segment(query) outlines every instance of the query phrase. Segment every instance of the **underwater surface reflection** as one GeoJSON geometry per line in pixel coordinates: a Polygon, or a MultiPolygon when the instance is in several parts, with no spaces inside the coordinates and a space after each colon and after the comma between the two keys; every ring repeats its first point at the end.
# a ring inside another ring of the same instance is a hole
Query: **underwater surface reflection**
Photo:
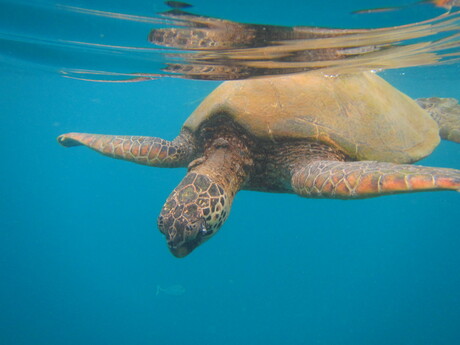
{"type": "Polygon", "coordinates": [[[14,10],[22,14],[14,20],[5,17],[0,29],[0,53],[6,61],[14,65],[17,59],[39,65],[43,68],[57,70],[64,76],[88,80],[120,82],[142,81],[166,77],[211,80],[229,80],[321,70],[326,74],[332,74],[368,70],[381,70],[417,66],[452,63],[458,60],[460,44],[460,11],[447,12],[431,19],[399,26],[370,29],[341,29],[321,27],[250,24],[193,14],[184,10],[184,3],[166,2],[172,9],[152,17],[97,10],[66,5],[26,5],[6,2],[3,13],[14,10]],[[111,45],[104,34],[90,35],[91,39],[84,40],[82,36],[76,37],[74,27],[80,27],[84,21],[94,20],[93,29],[111,22],[110,27],[117,31],[134,24],[140,34],[126,45],[124,35],[120,33],[111,45]],[[44,32],[24,23],[30,22],[29,15],[41,21],[57,17],[66,24],[57,32],[44,32]]]}

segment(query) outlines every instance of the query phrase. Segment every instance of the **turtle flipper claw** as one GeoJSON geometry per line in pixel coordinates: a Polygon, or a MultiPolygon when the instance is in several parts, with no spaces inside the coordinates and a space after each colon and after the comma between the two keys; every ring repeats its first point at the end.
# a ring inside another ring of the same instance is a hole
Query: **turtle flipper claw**
{"type": "Polygon", "coordinates": [[[78,139],[79,134],[80,135],[82,134],[77,133],[67,133],[69,134],[60,135],[57,139],[58,143],[65,147],[69,147],[85,145],[78,139]]]}

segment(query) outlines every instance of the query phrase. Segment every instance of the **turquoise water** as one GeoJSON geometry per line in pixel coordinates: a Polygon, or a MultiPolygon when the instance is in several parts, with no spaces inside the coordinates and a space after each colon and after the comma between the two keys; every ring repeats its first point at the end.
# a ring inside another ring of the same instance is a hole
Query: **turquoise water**
{"type": "MultiPolygon", "coordinates": [[[[245,192],[238,193],[229,219],[217,236],[187,257],[178,260],[169,253],[155,220],[167,196],[186,172],[182,169],[156,169],[106,158],[86,149],[63,149],[54,140],[61,132],[80,131],[99,133],[157,135],[172,140],[186,117],[219,82],[194,81],[166,78],[140,83],[98,83],[65,78],[59,72],[62,68],[91,65],[130,69],[126,59],[113,66],[110,57],[96,58],[89,52],[64,47],[60,55],[48,55],[46,50],[3,44],[1,70],[0,202],[0,344],[169,344],[460,344],[460,234],[459,217],[460,195],[451,192],[425,193],[352,201],[302,199],[296,196],[245,192]]],[[[443,12],[431,6],[419,6],[403,11],[356,16],[348,14],[355,9],[391,5],[395,3],[360,1],[305,4],[290,0],[279,3],[267,1],[238,1],[226,2],[194,1],[197,12],[244,22],[284,25],[311,25],[341,27],[372,27],[396,25],[423,20],[443,12]]],[[[147,37],[151,24],[119,23],[85,15],[59,21],[59,10],[17,2],[1,1],[2,33],[19,33],[33,37],[100,42],[96,33],[104,32],[107,44],[149,47],[147,37]]],[[[426,96],[459,97],[460,64],[386,71],[379,74],[413,98],[426,96]]],[[[73,6],[147,16],[168,9],[160,2],[137,1],[131,2],[95,1],[65,2],[73,6]]],[[[442,142],[435,152],[420,163],[425,165],[460,168],[459,144],[442,142]]],[[[136,68],[145,68],[145,60],[135,60],[136,68]]]]}

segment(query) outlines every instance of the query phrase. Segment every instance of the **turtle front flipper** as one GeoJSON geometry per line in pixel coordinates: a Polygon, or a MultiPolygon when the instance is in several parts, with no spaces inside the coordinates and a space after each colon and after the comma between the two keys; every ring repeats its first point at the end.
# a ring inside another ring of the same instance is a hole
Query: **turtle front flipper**
{"type": "Polygon", "coordinates": [[[70,147],[84,145],[102,154],[113,158],[125,160],[145,165],[159,167],[185,167],[195,158],[196,150],[193,137],[187,130],[183,130],[173,141],[169,141],[156,137],[134,136],[120,136],[80,133],[70,133],[61,135],[57,139],[60,144],[66,147],[70,147]]]}
{"type": "Polygon", "coordinates": [[[442,139],[460,143],[460,106],[455,98],[444,98],[432,97],[430,98],[420,98],[415,101],[423,108],[426,110],[437,123],[440,128],[440,135],[442,139]]]}
{"type": "Polygon", "coordinates": [[[291,183],[292,188],[295,193],[304,197],[349,199],[374,197],[398,193],[447,190],[460,191],[460,170],[452,169],[427,167],[412,165],[370,161],[347,162],[335,161],[323,161],[319,160],[310,162],[305,166],[297,168],[292,176],[291,183]]]}

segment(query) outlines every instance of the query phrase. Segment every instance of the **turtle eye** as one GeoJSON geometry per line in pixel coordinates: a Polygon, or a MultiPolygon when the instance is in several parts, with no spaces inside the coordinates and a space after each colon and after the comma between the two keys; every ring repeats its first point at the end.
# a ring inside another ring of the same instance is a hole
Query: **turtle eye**
{"type": "Polygon", "coordinates": [[[204,220],[201,220],[201,221],[194,224],[194,228],[196,229],[197,233],[197,234],[200,238],[202,237],[206,237],[212,234],[214,232],[206,227],[208,226],[204,220]]]}
{"type": "Polygon", "coordinates": [[[201,225],[200,230],[199,228],[199,232],[202,236],[206,236],[208,233],[208,229],[206,228],[206,224],[203,222],[201,225]]]}
{"type": "Polygon", "coordinates": [[[209,235],[213,231],[209,231],[206,227],[206,224],[204,220],[201,220],[194,223],[186,225],[185,229],[189,232],[194,233],[200,237],[209,235]]]}
{"type": "Polygon", "coordinates": [[[206,237],[211,236],[214,232],[214,230],[206,228],[206,223],[203,223],[199,233],[202,237],[206,237]]]}

